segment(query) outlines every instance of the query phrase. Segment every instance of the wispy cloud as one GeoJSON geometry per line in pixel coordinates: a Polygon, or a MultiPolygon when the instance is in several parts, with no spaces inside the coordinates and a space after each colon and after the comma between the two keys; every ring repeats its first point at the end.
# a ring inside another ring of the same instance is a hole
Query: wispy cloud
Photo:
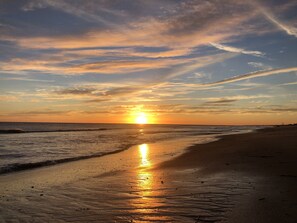
{"type": "Polygon", "coordinates": [[[229,78],[219,81],[210,83],[202,84],[200,85],[203,86],[210,86],[223,84],[230,83],[243,80],[259,77],[268,76],[272,75],[286,73],[295,72],[297,71],[297,67],[288,67],[290,68],[286,68],[267,70],[254,72],[229,78]]]}
{"type": "Polygon", "coordinates": [[[20,100],[19,99],[19,97],[12,95],[0,95],[0,101],[7,102],[11,102],[20,100]]]}
{"type": "Polygon", "coordinates": [[[251,3],[254,4],[260,11],[269,21],[275,25],[280,29],[284,31],[289,35],[296,37],[297,37],[297,28],[292,25],[288,23],[286,23],[280,19],[275,16],[270,10],[266,8],[258,2],[255,0],[251,3]]]}
{"type": "Polygon", "coordinates": [[[133,60],[118,60],[100,61],[96,62],[77,65],[67,68],[66,72],[73,73],[104,73],[108,74],[117,73],[128,73],[153,69],[169,67],[173,65],[185,63],[185,60],[162,59],[154,60],[142,60],[137,59],[133,60]]]}
{"type": "MultiPolygon", "coordinates": [[[[2,71],[8,73],[15,73],[31,74],[32,72],[45,73],[51,73],[55,75],[82,75],[91,73],[96,74],[124,74],[147,71],[152,71],[160,73],[157,78],[158,82],[188,73],[200,68],[216,63],[221,62],[236,56],[234,53],[221,53],[212,55],[202,56],[194,58],[157,58],[129,57],[125,59],[113,59],[96,61],[99,59],[90,58],[94,61],[93,62],[87,63],[83,63],[76,60],[76,57],[65,57],[63,62],[61,56],[54,56],[49,59],[47,57],[43,58],[14,59],[0,63],[2,71]]],[[[87,58],[83,59],[87,61],[87,58]]]]}
{"type": "MultiPolygon", "coordinates": [[[[50,8],[68,13],[84,19],[98,22],[107,25],[82,30],[74,35],[70,33],[47,35],[38,34],[32,35],[27,30],[23,35],[11,33],[2,36],[2,40],[13,41],[23,50],[45,51],[49,49],[58,51],[58,55],[51,55],[46,51],[47,58],[36,58],[14,58],[1,64],[2,70],[11,72],[32,71],[61,74],[105,73],[110,74],[136,72],[160,68],[165,68],[186,62],[182,56],[192,56],[193,50],[210,42],[221,42],[232,36],[244,35],[239,25],[249,20],[253,11],[244,4],[233,0],[229,0],[231,4],[224,4],[216,1],[206,2],[188,1],[186,5],[166,2],[162,13],[169,13],[158,17],[153,13],[148,15],[145,20],[139,15],[132,20],[125,8],[120,10],[116,4],[103,1],[98,4],[92,1],[86,4],[70,3],[66,1],[46,0],[39,1],[31,0],[22,8],[28,13],[35,10],[50,8]],[[135,50],[144,46],[148,48],[158,47],[166,50],[148,52],[135,50]],[[117,17],[125,17],[119,20],[108,19],[111,15],[117,17]],[[240,16],[233,14],[233,12],[241,12],[240,16]],[[118,23],[115,28],[111,23],[118,23]]],[[[143,1],[143,7],[151,8],[164,4],[157,1],[148,3],[143,1]]],[[[188,71],[202,66],[197,63],[190,64],[188,71]]],[[[229,51],[235,53],[244,53],[235,49],[229,46],[229,51]]],[[[257,51],[243,51],[245,53],[262,54],[257,51]]],[[[132,6],[136,8],[142,6],[131,1],[132,6]]],[[[173,77],[184,71],[176,71],[173,77]]]]}
{"type": "Polygon", "coordinates": [[[272,69],[272,67],[268,65],[266,65],[260,62],[248,62],[249,65],[255,68],[262,69],[272,69]]]}
{"type": "Polygon", "coordinates": [[[217,54],[199,57],[194,60],[193,60],[188,64],[184,64],[187,66],[180,67],[170,72],[166,71],[166,74],[165,74],[163,79],[166,81],[172,78],[183,75],[187,73],[196,71],[199,68],[205,67],[210,65],[213,64],[225,61],[234,57],[238,55],[234,53],[224,53],[222,54],[217,54]]]}
{"type": "Polygon", "coordinates": [[[280,84],[280,86],[284,86],[297,85],[297,82],[289,82],[291,83],[286,83],[280,84]]]}
{"type": "Polygon", "coordinates": [[[187,2],[187,4],[171,3],[167,1],[157,4],[157,1],[142,1],[141,5],[132,1],[128,2],[133,6],[129,12],[122,14],[128,7],[119,8],[115,3],[104,1],[98,3],[90,1],[86,4],[70,3],[66,1],[46,0],[42,1],[32,1],[25,6],[25,10],[33,10],[44,7],[49,7],[69,13],[81,18],[104,24],[109,28],[107,30],[103,27],[86,29],[76,35],[69,34],[61,35],[53,35],[49,36],[41,35],[32,36],[27,34],[23,36],[9,35],[7,39],[16,41],[20,45],[25,48],[45,49],[46,48],[67,49],[87,47],[130,46],[159,46],[172,48],[172,53],[181,54],[187,54],[192,48],[212,42],[221,42],[231,36],[242,35],[249,32],[247,28],[241,29],[240,24],[249,20],[254,12],[244,3],[232,0],[228,0],[229,4],[222,3],[218,1],[199,2],[192,0],[187,2]],[[145,7],[152,8],[163,4],[163,8],[159,17],[154,16],[155,10],[160,10],[161,7],[150,11],[151,15],[149,15],[144,19],[139,16],[133,17],[136,8],[143,4],[143,12],[145,7]]]}
{"type": "Polygon", "coordinates": [[[216,48],[222,50],[229,52],[238,53],[244,54],[251,55],[259,57],[259,56],[263,56],[266,54],[259,51],[249,51],[244,49],[238,48],[233,47],[217,43],[210,42],[211,45],[216,48]]]}
{"type": "Polygon", "coordinates": [[[58,94],[65,95],[69,94],[74,95],[89,95],[93,93],[96,89],[94,88],[80,87],[82,88],[76,87],[71,87],[73,88],[69,88],[57,90],[53,91],[58,94]]]}
{"type": "Polygon", "coordinates": [[[224,106],[229,105],[234,102],[238,100],[233,99],[223,98],[222,99],[216,100],[212,100],[204,103],[203,105],[207,105],[218,106],[224,106]]]}
{"type": "Polygon", "coordinates": [[[73,111],[67,110],[58,110],[47,109],[43,110],[36,110],[24,111],[12,113],[10,115],[24,116],[43,115],[66,115],[72,112],[73,111]]]}
{"type": "Polygon", "coordinates": [[[238,113],[239,112],[243,114],[270,114],[280,114],[295,113],[297,112],[297,108],[295,107],[284,106],[280,104],[281,105],[271,106],[262,106],[254,108],[246,108],[238,109],[238,113]]]}
{"type": "Polygon", "coordinates": [[[279,20],[275,19],[277,18],[273,16],[273,15],[268,12],[263,10],[263,13],[266,17],[268,19],[273,23],[279,27],[279,28],[283,30],[289,35],[297,37],[297,28],[290,26],[286,24],[285,24],[279,20]]]}
{"type": "MultiPolygon", "coordinates": [[[[107,25],[111,27],[115,25],[114,23],[107,19],[100,15],[104,14],[110,14],[113,16],[117,16],[121,15],[120,11],[117,12],[117,13],[111,10],[105,9],[103,5],[103,7],[99,8],[95,2],[88,2],[88,4],[81,4],[78,2],[72,2],[70,3],[66,1],[62,0],[32,0],[27,3],[27,4],[23,6],[23,10],[26,11],[31,11],[40,9],[48,7],[51,7],[57,10],[60,10],[88,21],[101,23],[105,25],[107,25]]],[[[103,2],[98,3],[102,6],[103,2]]]]}
{"type": "Polygon", "coordinates": [[[37,82],[52,83],[56,81],[54,80],[49,80],[35,79],[31,78],[19,77],[4,77],[2,78],[1,76],[0,80],[4,80],[19,81],[24,81],[33,82],[37,82]]]}

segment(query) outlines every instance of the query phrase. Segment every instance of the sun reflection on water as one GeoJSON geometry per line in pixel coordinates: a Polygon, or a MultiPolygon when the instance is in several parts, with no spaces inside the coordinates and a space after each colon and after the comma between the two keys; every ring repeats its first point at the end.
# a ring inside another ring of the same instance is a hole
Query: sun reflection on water
{"type": "Polygon", "coordinates": [[[139,145],[139,153],[141,160],[140,167],[149,167],[151,165],[149,159],[149,148],[147,144],[143,144],[139,145]]]}
{"type": "Polygon", "coordinates": [[[142,144],[138,146],[139,152],[139,156],[140,160],[139,167],[140,167],[137,174],[138,180],[138,186],[140,191],[143,198],[150,195],[151,194],[152,186],[152,178],[153,178],[152,174],[149,170],[149,168],[151,165],[151,163],[149,157],[149,146],[146,144],[142,144]]]}
{"type": "Polygon", "coordinates": [[[150,154],[150,148],[148,144],[143,144],[138,146],[138,152],[139,162],[136,174],[137,180],[136,185],[137,183],[137,198],[132,201],[133,208],[130,214],[142,222],[148,222],[155,221],[153,222],[168,221],[172,220],[167,216],[160,216],[158,213],[158,207],[164,205],[161,198],[164,190],[160,190],[160,185],[161,185],[159,176],[152,168],[152,162],[150,154]]]}

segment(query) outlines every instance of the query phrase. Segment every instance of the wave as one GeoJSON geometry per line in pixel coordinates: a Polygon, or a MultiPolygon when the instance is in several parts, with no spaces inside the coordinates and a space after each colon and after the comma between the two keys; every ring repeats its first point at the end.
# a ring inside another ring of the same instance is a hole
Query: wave
{"type": "MultiPolygon", "coordinates": [[[[86,129],[82,128],[84,129],[65,129],[45,130],[33,130],[13,129],[0,129],[0,134],[15,134],[34,133],[46,133],[65,132],[71,132],[96,131],[102,131],[111,130],[107,128],[96,128],[86,129]]],[[[177,130],[173,133],[184,133],[201,134],[201,133],[206,135],[209,134],[216,134],[220,132],[220,131],[213,130],[211,131],[205,132],[201,132],[201,130],[197,132],[194,131],[196,130],[177,130]]],[[[152,130],[148,130],[144,132],[147,134],[155,134],[170,133],[173,131],[171,130],[156,130],[150,131],[152,130]]]]}
{"type": "Polygon", "coordinates": [[[27,133],[39,133],[56,132],[72,132],[89,131],[102,131],[109,130],[106,128],[98,128],[94,129],[66,129],[48,130],[35,130],[29,131],[31,130],[15,129],[7,129],[1,130],[0,128],[0,134],[10,134],[27,133]]]}
{"type": "Polygon", "coordinates": [[[6,174],[6,173],[22,171],[26,170],[39,168],[49,166],[76,161],[82,160],[110,155],[118,153],[123,151],[131,147],[133,145],[129,145],[124,148],[104,153],[100,153],[89,155],[80,156],[76,157],[72,157],[55,160],[48,160],[32,163],[17,163],[9,164],[5,166],[0,168],[0,174],[6,174]]]}
{"type": "Polygon", "coordinates": [[[3,129],[5,130],[0,130],[0,134],[11,134],[20,133],[24,133],[27,132],[21,129],[3,129]]]}

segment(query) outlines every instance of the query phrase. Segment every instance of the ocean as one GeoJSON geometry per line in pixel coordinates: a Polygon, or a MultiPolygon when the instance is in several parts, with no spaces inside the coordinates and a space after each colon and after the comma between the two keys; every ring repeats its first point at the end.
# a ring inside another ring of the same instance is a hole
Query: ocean
{"type": "MultiPolygon", "coordinates": [[[[128,149],[133,146],[148,143],[153,143],[162,141],[188,139],[188,145],[196,143],[204,143],[213,140],[219,136],[227,134],[233,134],[250,131],[260,128],[260,126],[212,126],[190,125],[159,125],[115,124],[60,123],[32,123],[26,122],[18,123],[2,122],[0,125],[0,174],[47,166],[67,162],[72,162],[78,160],[109,155],[128,149]]],[[[186,148],[179,148],[182,150],[186,148]]]]}

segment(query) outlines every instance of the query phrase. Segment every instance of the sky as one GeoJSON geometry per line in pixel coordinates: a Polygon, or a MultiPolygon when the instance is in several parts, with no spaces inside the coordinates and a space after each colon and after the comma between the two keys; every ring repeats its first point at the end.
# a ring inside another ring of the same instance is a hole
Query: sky
{"type": "Polygon", "coordinates": [[[297,123],[297,2],[293,0],[276,1],[272,0],[253,0],[249,1],[227,0],[70,0],[0,0],[0,121],[68,122],[131,123],[144,116],[149,123],[189,124],[260,125],[297,123]]]}

